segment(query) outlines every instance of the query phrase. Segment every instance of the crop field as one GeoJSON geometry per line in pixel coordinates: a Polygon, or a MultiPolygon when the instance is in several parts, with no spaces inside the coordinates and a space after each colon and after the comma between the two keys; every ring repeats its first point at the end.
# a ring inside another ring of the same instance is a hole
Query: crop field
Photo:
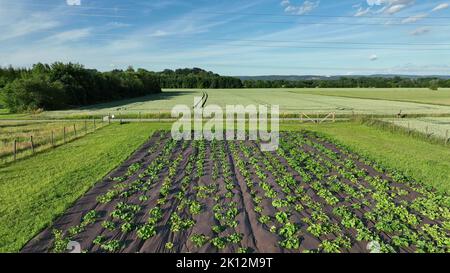
{"type": "Polygon", "coordinates": [[[70,241],[80,242],[83,252],[370,252],[450,252],[450,197],[427,189],[398,172],[390,171],[322,137],[307,131],[281,133],[279,149],[275,152],[261,152],[258,141],[174,141],[168,132],[159,131],[118,168],[97,184],[49,227],[25,245],[22,252],[65,252],[70,241]]]}
{"type": "Polygon", "coordinates": [[[312,90],[298,91],[298,92],[318,95],[354,98],[394,101],[412,102],[426,104],[445,105],[450,106],[450,89],[446,88],[442,88],[436,91],[433,91],[429,89],[413,88],[394,88],[390,89],[382,88],[372,89],[374,88],[346,89],[342,89],[331,88],[327,89],[312,90]]]}
{"type": "MultiPolygon", "coordinates": [[[[219,89],[207,91],[209,96],[206,105],[214,104],[223,107],[227,105],[279,105],[281,113],[290,114],[297,113],[305,113],[309,114],[334,112],[338,115],[363,114],[370,115],[395,115],[401,111],[406,114],[415,114],[450,115],[450,105],[441,105],[429,104],[433,101],[422,99],[420,95],[414,103],[409,100],[409,91],[390,89],[382,91],[373,91],[369,94],[376,92],[386,92],[391,95],[381,95],[384,99],[375,97],[357,98],[335,96],[334,92],[324,89],[219,89]],[[395,101],[389,96],[403,97],[405,101],[395,101]]],[[[181,104],[189,106],[193,105],[195,96],[201,97],[204,90],[196,89],[181,89],[177,90],[165,90],[160,94],[112,103],[101,104],[82,108],[64,111],[51,111],[42,113],[37,117],[46,118],[55,118],[74,117],[86,115],[94,115],[98,116],[112,114],[116,116],[139,115],[165,113],[170,113],[172,108],[176,105],[181,104]]],[[[436,92],[428,91],[426,98],[438,101],[445,101],[439,96],[448,96],[449,92],[440,91],[436,92]]],[[[358,94],[368,94],[367,89],[349,89],[358,94]]],[[[410,91],[414,94],[426,92],[422,91],[410,91]]]]}
{"type": "Polygon", "coordinates": [[[450,118],[442,117],[423,117],[421,118],[417,118],[395,119],[383,119],[386,121],[402,127],[406,129],[422,133],[428,136],[432,136],[437,138],[446,139],[450,139],[450,118]]]}

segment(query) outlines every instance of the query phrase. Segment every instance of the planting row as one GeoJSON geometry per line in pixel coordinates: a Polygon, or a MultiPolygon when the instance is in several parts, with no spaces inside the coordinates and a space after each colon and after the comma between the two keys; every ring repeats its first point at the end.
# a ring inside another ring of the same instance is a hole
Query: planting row
{"type": "Polygon", "coordinates": [[[351,153],[346,149],[312,133],[302,132],[281,133],[279,150],[272,152],[261,152],[259,141],[174,141],[167,132],[159,132],[127,161],[107,178],[100,182],[52,225],[25,246],[23,252],[65,252],[72,241],[79,242],[83,252],[333,252],[449,252],[450,240],[450,198],[427,189],[397,172],[384,169],[375,163],[351,153]]]}

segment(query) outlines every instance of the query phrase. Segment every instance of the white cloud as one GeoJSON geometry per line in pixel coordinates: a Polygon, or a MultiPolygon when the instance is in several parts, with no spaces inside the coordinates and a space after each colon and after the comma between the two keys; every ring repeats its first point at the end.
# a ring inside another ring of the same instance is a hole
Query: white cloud
{"type": "Polygon", "coordinates": [[[415,0],[366,0],[368,5],[372,7],[375,6],[381,6],[381,7],[378,11],[378,12],[387,14],[392,15],[397,13],[409,6],[413,5],[415,2],[415,0]]]}
{"type": "Polygon", "coordinates": [[[406,23],[404,24],[410,23],[414,23],[418,21],[427,17],[428,17],[428,14],[424,13],[422,14],[411,16],[403,20],[402,19],[402,23],[406,23]]]}
{"type": "Polygon", "coordinates": [[[66,0],[67,5],[72,6],[80,6],[81,4],[81,0],[66,0]]]}
{"type": "Polygon", "coordinates": [[[438,11],[449,8],[450,5],[447,3],[444,3],[440,4],[433,9],[432,12],[438,11]]]}
{"type": "Polygon", "coordinates": [[[365,9],[361,7],[359,7],[357,12],[356,12],[354,16],[357,17],[363,16],[367,14],[371,11],[371,8],[370,7],[365,9]]]}
{"type": "Polygon", "coordinates": [[[430,29],[428,28],[423,27],[419,28],[411,32],[410,34],[414,36],[417,36],[426,34],[430,32],[430,29]]]}
{"type": "Polygon", "coordinates": [[[92,29],[90,28],[83,28],[79,29],[75,29],[61,32],[46,38],[45,41],[47,41],[50,43],[61,43],[78,41],[84,38],[89,37],[92,33],[92,29]]]}
{"type": "Polygon", "coordinates": [[[293,4],[288,0],[284,0],[280,2],[282,6],[285,7],[285,12],[292,14],[301,15],[307,14],[315,9],[320,5],[320,0],[312,1],[307,0],[302,3],[298,5],[293,4]]]}
{"type": "Polygon", "coordinates": [[[17,20],[16,22],[9,24],[5,22],[0,21],[0,27],[4,30],[0,37],[0,41],[5,40],[21,37],[41,31],[46,31],[60,26],[60,22],[54,20],[43,14],[38,13],[28,17],[27,19],[17,20]]]}
{"type": "Polygon", "coordinates": [[[399,5],[395,5],[388,7],[385,11],[386,13],[391,15],[397,13],[406,7],[406,5],[400,4],[399,5]]]}
{"type": "Polygon", "coordinates": [[[387,6],[401,5],[399,4],[407,5],[411,4],[415,2],[415,0],[367,0],[367,4],[370,6],[389,5],[387,6]]]}
{"type": "Polygon", "coordinates": [[[372,61],[374,61],[378,60],[378,56],[374,54],[370,56],[369,55],[369,60],[372,61]]]}
{"type": "Polygon", "coordinates": [[[170,35],[170,33],[166,31],[161,30],[157,30],[153,32],[150,36],[151,37],[162,37],[170,35]]]}

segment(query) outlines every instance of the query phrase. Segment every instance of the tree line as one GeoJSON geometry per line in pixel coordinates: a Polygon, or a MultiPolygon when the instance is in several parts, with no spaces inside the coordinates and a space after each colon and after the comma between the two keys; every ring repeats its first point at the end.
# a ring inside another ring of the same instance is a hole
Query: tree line
{"type": "Polygon", "coordinates": [[[442,79],[433,77],[417,78],[394,77],[390,78],[384,77],[341,77],[336,79],[322,79],[300,80],[291,81],[287,80],[247,80],[243,81],[243,86],[246,88],[428,88],[436,90],[440,87],[445,88],[450,86],[450,79],[442,79]]]}
{"type": "Polygon", "coordinates": [[[64,109],[129,98],[137,97],[162,92],[157,79],[151,72],[141,69],[115,70],[108,72],[100,72],[94,69],[86,69],[83,65],[70,63],[66,64],[57,62],[50,65],[38,63],[30,69],[22,69],[6,68],[0,69],[0,104],[11,112],[17,112],[34,111],[39,109],[48,110],[64,109]]]}
{"type": "Polygon", "coordinates": [[[34,111],[39,109],[48,110],[59,110],[105,102],[148,95],[161,92],[161,88],[198,88],[202,89],[229,88],[428,88],[436,90],[440,87],[450,87],[450,79],[443,79],[432,77],[427,78],[385,77],[345,77],[325,79],[323,78],[307,80],[242,80],[236,77],[228,77],[198,68],[170,70],[155,72],[130,67],[125,70],[115,70],[104,72],[86,68],[80,64],[56,62],[52,64],[37,63],[30,68],[0,68],[0,107],[8,108],[12,112],[34,111]]]}
{"type": "Polygon", "coordinates": [[[165,70],[161,72],[153,72],[142,69],[135,69],[130,67],[126,70],[115,70],[107,72],[101,72],[94,69],[87,69],[82,65],[78,64],[57,62],[49,65],[40,63],[33,65],[31,69],[9,67],[0,69],[0,106],[7,108],[12,112],[19,112],[34,111],[39,109],[48,110],[57,110],[89,105],[117,100],[142,96],[161,92],[161,88],[203,88],[207,89],[222,88],[243,88],[241,80],[237,78],[223,76],[197,68],[189,69],[165,70]]]}
{"type": "Polygon", "coordinates": [[[197,88],[214,89],[221,88],[225,89],[230,88],[242,88],[243,86],[242,82],[240,79],[233,77],[221,76],[212,72],[197,68],[190,69],[186,68],[187,69],[183,69],[171,70],[167,69],[161,72],[156,73],[160,84],[162,88],[197,88]]]}

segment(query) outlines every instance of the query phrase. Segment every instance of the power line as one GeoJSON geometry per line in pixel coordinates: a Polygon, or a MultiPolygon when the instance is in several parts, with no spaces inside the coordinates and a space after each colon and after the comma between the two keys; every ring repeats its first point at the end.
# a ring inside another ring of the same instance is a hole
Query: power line
{"type": "MultiPolygon", "coordinates": [[[[380,16],[374,15],[366,16],[344,15],[338,15],[316,14],[307,14],[297,15],[293,14],[263,13],[238,12],[230,11],[229,12],[223,11],[208,11],[206,12],[196,11],[192,13],[205,14],[228,15],[262,16],[281,17],[301,17],[334,18],[341,18],[364,19],[403,19],[414,18],[414,16],[380,16]]],[[[120,11],[140,11],[143,9],[138,7],[134,8],[112,7],[98,7],[85,5],[85,4],[77,6],[77,5],[69,6],[71,5],[53,5],[38,3],[26,3],[25,6],[46,7],[59,7],[66,6],[69,8],[83,10],[91,10],[120,11]]],[[[423,20],[434,19],[450,19],[450,16],[434,16],[432,17],[419,18],[423,20]]],[[[18,5],[22,3],[13,2],[15,3],[7,3],[7,5],[18,5]]]]}
{"type": "MultiPolygon", "coordinates": [[[[384,22],[376,23],[357,23],[335,22],[326,22],[318,21],[310,22],[312,21],[307,22],[291,21],[270,21],[256,20],[238,19],[233,22],[234,24],[247,23],[275,24],[285,24],[308,25],[334,25],[357,26],[387,26],[385,27],[394,26],[403,26],[407,27],[414,26],[442,27],[449,27],[449,24],[437,24],[415,23],[382,23],[384,22]]],[[[191,21],[195,20],[195,16],[191,18],[181,18],[169,20],[167,21],[191,21]]]]}
{"type": "MultiPolygon", "coordinates": [[[[199,43],[204,43],[207,41],[213,41],[243,42],[248,43],[246,44],[229,44],[217,45],[217,46],[248,47],[277,48],[312,49],[326,49],[349,50],[390,50],[413,51],[449,51],[450,54],[450,48],[416,48],[394,47],[354,47],[332,46],[307,46],[285,45],[278,45],[260,44],[263,43],[296,43],[300,44],[304,43],[311,44],[332,44],[355,45],[373,45],[372,43],[361,43],[339,42],[335,42],[331,41],[327,42],[311,41],[282,41],[268,40],[246,39],[237,39],[215,38],[195,38],[173,37],[155,37],[151,35],[140,35],[140,37],[152,37],[161,40],[178,40],[199,43]],[[259,43],[257,44],[248,44],[249,43],[259,43]]],[[[132,41],[135,39],[122,39],[123,35],[111,34],[95,34],[95,36],[100,36],[109,37],[111,38],[86,38],[90,40],[107,41],[132,41]],[[115,37],[120,39],[114,39],[115,37]]],[[[57,34],[60,32],[54,31],[37,31],[40,32],[57,34]]],[[[392,43],[391,45],[412,45],[407,43],[392,43]]],[[[377,43],[374,45],[390,45],[388,43],[377,43]]],[[[448,46],[449,44],[433,44],[437,46],[448,46]]],[[[411,44],[414,46],[422,46],[427,44],[411,44]]]]}
{"type": "MultiPolygon", "coordinates": [[[[306,17],[329,18],[341,18],[364,19],[406,19],[413,18],[416,16],[372,16],[374,15],[369,16],[365,16],[343,15],[336,15],[314,14],[304,14],[300,15],[290,14],[286,14],[264,13],[256,13],[234,12],[219,12],[209,11],[207,12],[197,12],[195,13],[206,14],[231,15],[235,15],[258,16],[262,16],[285,17],[306,17]]],[[[450,19],[450,16],[432,16],[434,17],[429,17],[419,18],[424,20],[429,19],[450,19]]]]}
{"type": "MultiPolygon", "coordinates": [[[[448,24],[422,23],[412,22],[408,23],[400,22],[396,22],[362,23],[331,22],[316,21],[312,22],[284,21],[251,20],[239,18],[234,21],[234,23],[250,23],[273,24],[287,24],[310,25],[335,25],[358,26],[377,26],[381,25],[390,26],[412,26],[447,27],[450,25],[448,24]]],[[[415,16],[403,17],[395,16],[397,17],[378,16],[364,17],[329,15],[312,15],[306,14],[301,16],[285,14],[280,15],[265,13],[220,12],[194,12],[192,13],[205,14],[234,15],[257,16],[295,17],[295,18],[299,19],[303,17],[312,18],[333,18],[372,19],[389,19],[393,20],[398,19],[407,19],[415,16]]],[[[126,15],[95,13],[78,13],[71,10],[64,12],[64,15],[88,17],[126,18],[136,18],[136,15],[126,15]]],[[[168,19],[167,22],[180,21],[195,21],[195,17],[190,18],[186,18],[168,19]]],[[[106,10],[117,11],[125,10],[132,11],[138,11],[140,10],[111,8],[101,8],[106,10]]],[[[420,19],[450,19],[450,17],[428,17],[420,19]]],[[[82,9],[84,6],[70,6],[70,8],[77,9],[82,9]]],[[[84,7],[85,10],[96,9],[92,7],[84,7]]],[[[38,5],[41,6],[51,6],[49,5],[38,5]]]]}
{"type": "MultiPolygon", "coordinates": [[[[387,27],[394,26],[411,27],[409,26],[436,27],[449,27],[449,24],[436,24],[414,23],[407,24],[405,23],[357,23],[335,22],[327,22],[317,21],[313,22],[285,21],[269,21],[257,20],[239,19],[233,20],[233,24],[253,23],[262,24],[283,24],[306,25],[314,25],[318,26],[323,25],[329,25],[336,26],[334,25],[353,26],[385,26],[387,27]]],[[[67,16],[94,17],[119,18],[125,19],[130,18],[137,18],[137,16],[118,15],[98,14],[79,13],[69,12],[65,12],[62,14],[67,16]]],[[[194,17],[190,18],[186,17],[186,18],[168,19],[164,22],[170,23],[171,22],[195,22],[196,18],[194,17]]],[[[206,22],[215,22],[210,20],[203,20],[206,22]]]]}
{"type": "MultiPolygon", "coordinates": [[[[383,43],[372,42],[374,43],[364,42],[354,42],[332,41],[319,41],[297,40],[282,40],[248,39],[241,39],[211,38],[200,38],[203,40],[219,41],[242,42],[252,42],[275,43],[293,43],[304,44],[302,43],[311,44],[334,44],[357,45],[396,45],[419,46],[431,46],[429,45],[438,46],[450,46],[450,43],[446,44],[442,43],[392,43],[389,42],[383,43]]],[[[175,39],[185,39],[183,38],[172,38],[175,39]]],[[[172,39],[171,37],[166,39],[172,39]]],[[[450,47],[449,49],[446,50],[450,50],[450,47]]]]}

